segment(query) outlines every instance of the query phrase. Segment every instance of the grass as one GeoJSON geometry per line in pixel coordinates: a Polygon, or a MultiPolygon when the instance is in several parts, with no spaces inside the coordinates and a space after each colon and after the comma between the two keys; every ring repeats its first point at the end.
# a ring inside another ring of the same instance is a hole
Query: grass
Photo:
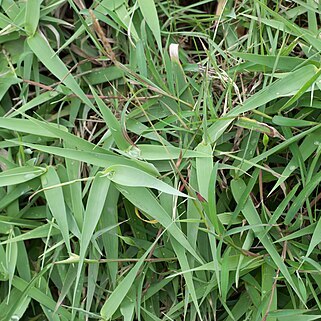
{"type": "Polygon", "coordinates": [[[1,0],[0,9],[0,320],[48,320],[52,321],[101,320],[147,321],[168,320],[258,321],[321,320],[321,221],[320,217],[321,147],[321,46],[320,33],[321,5],[316,1],[205,0],[201,1],[116,0],[84,1],[21,1],[1,0]]]}

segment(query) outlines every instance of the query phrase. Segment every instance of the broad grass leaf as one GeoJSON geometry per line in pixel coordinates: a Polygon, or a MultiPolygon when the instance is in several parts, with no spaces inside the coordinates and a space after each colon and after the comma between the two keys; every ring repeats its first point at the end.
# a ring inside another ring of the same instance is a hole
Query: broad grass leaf
{"type": "Polygon", "coordinates": [[[173,146],[149,145],[138,144],[137,146],[140,151],[139,158],[147,160],[168,160],[181,158],[185,159],[186,158],[194,158],[198,157],[209,158],[208,154],[201,151],[195,150],[186,150],[173,146]]]}
{"type": "Polygon", "coordinates": [[[312,235],[312,238],[309,244],[309,247],[306,256],[312,255],[311,254],[314,249],[321,241],[321,219],[319,218],[312,235]]]}
{"type": "Polygon", "coordinates": [[[157,12],[154,0],[138,0],[138,4],[143,16],[152,32],[156,40],[159,50],[162,51],[162,45],[161,38],[159,21],[157,12]]]}
{"type": "Polygon", "coordinates": [[[107,82],[107,81],[110,82],[116,79],[121,79],[124,77],[124,73],[119,67],[113,66],[111,66],[107,68],[99,68],[91,70],[85,76],[88,81],[88,83],[92,85],[92,86],[107,82]]]}
{"type": "Polygon", "coordinates": [[[118,27],[120,26],[130,33],[134,40],[138,40],[139,38],[135,26],[132,22],[131,17],[126,5],[127,2],[124,0],[102,0],[98,5],[95,10],[101,14],[96,16],[98,19],[102,19],[102,21],[106,22],[106,17],[105,19],[101,18],[101,15],[106,16],[112,17],[113,21],[117,23],[118,27]]]}
{"type": "MultiPolygon", "coordinates": [[[[262,285],[261,283],[262,289],[261,288],[262,296],[262,301],[266,298],[270,298],[265,301],[266,303],[263,308],[262,315],[264,316],[267,311],[269,312],[277,309],[278,291],[277,287],[274,290],[274,292],[272,292],[274,280],[276,273],[276,269],[272,267],[267,263],[266,263],[262,265],[262,285]]],[[[267,321],[277,321],[277,318],[272,316],[268,313],[267,321]]]]}
{"type": "Polygon", "coordinates": [[[135,309],[137,301],[136,290],[134,286],[129,290],[129,291],[127,295],[122,302],[120,306],[120,311],[123,317],[123,320],[126,321],[131,321],[134,319],[135,313],[135,309]]]}
{"type": "MultiPolygon", "coordinates": [[[[0,117],[0,128],[2,128],[14,131],[20,132],[27,133],[39,136],[52,137],[58,138],[59,136],[53,134],[52,132],[41,126],[40,125],[42,122],[38,120],[33,119],[35,120],[31,121],[26,119],[21,119],[0,117]],[[35,126],[36,123],[39,126],[35,126]]],[[[48,126],[55,127],[54,123],[49,125],[46,126],[48,126]]]]}
{"type": "Polygon", "coordinates": [[[251,303],[251,298],[248,292],[243,292],[239,299],[233,307],[231,311],[232,315],[233,316],[228,316],[228,318],[224,321],[228,321],[241,320],[241,317],[245,314],[249,307],[250,301],[251,303]]]}
{"type": "Polygon", "coordinates": [[[21,81],[17,78],[13,76],[7,75],[7,77],[4,77],[0,78],[0,100],[2,100],[5,95],[12,85],[17,84],[21,81]]]}
{"type": "MultiPolygon", "coordinates": [[[[120,253],[119,248],[119,243],[118,230],[116,226],[119,220],[118,215],[118,208],[119,192],[112,183],[109,188],[106,200],[103,211],[104,215],[101,216],[99,224],[99,228],[103,230],[108,229],[108,233],[104,232],[101,236],[104,248],[109,257],[116,259],[118,258],[120,253]],[[110,230],[111,226],[115,227],[110,230]]],[[[118,262],[107,262],[108,270],[113,288],[115,288],[117,279],[118,269],[118,262]]],[[[132,219],[130,224],[133,224],[132,219]]]]}
{"type": "Polygon", "coordinates": [[[93,235],[103,210],[108,190],[110,185],[110,181],[106,178],[101,176],[99,172],[93,181],[89,194],[85,212],[84,219],[83,228],[81,233],[80,248],[80,261],[83,261],[91,239],[93,235]]]}
{"type": "Polygon", "coordinates": [[[117,184],[125,186],[138,187],[146,187],[155,189],[168,194],[184,197],[190,197],[174,188],[151,175],[134,167],[123,165],[112,165],[102,172],[104,176],[105,176],[110,180],[117,184]]]}
{"type": "Polygon", "coordinates": [[[179,59],[179,45],[177,44],[171,44],[169,47],[170,56],[172,63],[172,70],[171,70],[174,80],[176,87],[176,96],[180,98],[183,101],[191,105],[194,105],[194,101],[192,93],[190,84],[187,80],[186,76],[179,59]]]}
{"type": "Polygon", "coordinates": [[[43,225],[39,222],[31,219],[24,219],[12,217],[5,215],[0,215],[0,219],[1,225],[7,225],[11,227],[14,226],[28,228],[35,228],[43,225]]]}
{"type": "Polygon", "coordinates": [[[201,143],[197,146],[196,151],[205,154],[209,155],[208,156],[207,158],[201,157],[197,157],[196,159],[196,163],[197,181],[200,194],[207,200],[209,200],[209,194],[208,194],[210,186],[210,182],[211,176],[208,174],[213,172],[213,155],[212,148],[209,144],[207,145],[201,143]]]}
{"type": "Polygon", "coordinates": [[[271,68],[275,68],[275,70],[289,71],[290,72],[294,70],[299,66],[302,66],[306,64],[312,64],[319,68],[319,62],[312,60],[308,60],[301,58],[289,56],[275,56],[271,55],[268,56],[248,53],[242,52],[233,52],[232,55],[254,63],[256,64],[265,66],[271,68]]]}
{"type": "Polygon", "coordinates": [[[279,319],[278,320],[282,319],[287,321],[294,320],[303,321],[307,320],[307,321],[319,319],[321,315],[307,315],[306,313],[310,312],[308,311],[310,310],[296,309],[284,309],[280,310],[273,310],[268,314],[279,319]]]}
{"type": "Polygon", "coordinates": [[[70,264],[64,280],[63,285],[60,292],[59,297],[57,301],[56,306],[54,311],[56,312],[61,305],[64,299],[67,295],[68,294],[75,279],[77,274],[77,266],[72,264],[70,264]]]}
{"type": "MultiPolygon", "coordinates": [[[[21,143],[24,145],[37,150],[47,153],[52,154],[66,158],[77,160],[97,166],[106,168],[107,167],[118,164],[130,166],[134,166],[148,172],[153,175],[159,175],[159,173],[153,165],[151,164],[136,160],[132,160],[119,156],[115,154],[105,153],[101,153],[93,151],[78,150],[74,149],[62,148],[53,146],[49,146],[39,145],[27,143],[21,143]]],[[[18,144],[17,142],[14,143],[18,144]]]]}
{"type": "Polygon", "coordinates": [[[299,230],[292,233],[277,240],[277,242],[282,242],[295,239],[296,238],[300,238],[300,237],[313,234],[314,231],[316,227],[317,222],[312,224],[306,227],[299,229],[299,230]]]}
{"type": "MultiPolygon", "coordinates": [[[[15,293],[15,297],[5,311],[5,316],[2,320],[11,320],[12,317],[17,309],[21,306],[28,296],[29,292],[32,288],[34,288],[36,281],[38,281],[42,276],[42,275],[46,273],[51,266],[50,263],[49,265],[41,271],[36,275],[35,275],[31,281],[27,283],[25,280],[26,286],[18,292],[15,293]]],[[[14,280],[18,278],[15,276],[12,281],[14,287],[16,287],[14,280]]]]}
{"type": "Polygon", "coordinates": [[[221,279],[220,277],[221,285],[221,291],[222,301],[226,303],[229,288],[230,284],[230,256],[231,248],[228,248],[225,252],[222,259],[221,272],[221,279]]]}
{"type": "Polygon", "coordinates": [[[46,172],[46,169],[41,167],[24,166],[22,167],[18,167],[4,171],[0,173],[0,186],[7,186],[19,184],[33,179],[37,177],[38,177],[46,172]]]}
{"type": "MultiPolygon", "coordinates": [[[[16,115],[22,114],[33,108],[53,99],[60,94],[58,91],[47,91],[49,92],[40,93],[42,94],[36,96],[36,97],[29,101],[25,104],[15,110],[6,117],[11,118],[18,116],[16,115]]],[[[18,119],[17,122],[22,121],[18,119]]]]}
{"type": "Polygon", "coordinates": [[[314,126],[318,124],[317,122],[309,121],[301,119],[298,119],[280,116],[274,116],[272,120],[273,123],[280,126],[295,127],[301,127],[314,126]]]}
{"type": "MultiPolygon", "coordinates": [[[[9,280],[8,287],[9,287],[8,292],[9,297],[10,295],[11,288],[12,284],[12,281],[14,277],[16,268],[18,252],[18,249],[17,242],[12,242],[6,245],[6,268],[8,275],[8,282],[9,280]]],[[[12,229],[9,235],[9,239],[15,236],[13,231],[12,229]]]]}
{"type": "Polygon", "coordinates": [[[31,36],[36,32],[38,25],[40,17],[40,5],[42,1],[43,0],[30,0],[26,2],[25,24],[25,29],[28,36],[31,36]]]}
{"type": "MultiPolygon", "coordinates": [[[[69,186],[71,197],[71,205],[73,214],[78,227],[81,231],[83,224],[84,210],[84,206],[82,200],[82,190],[81,181],[76,181],[81,178],[81,162],[67,158],[65,160],[67,173],[69,181],[75,181],[71,184],[69,186]]],[[[64,144],[65,148],[71,147],[75,147],[65,141],[64,144]]]]}

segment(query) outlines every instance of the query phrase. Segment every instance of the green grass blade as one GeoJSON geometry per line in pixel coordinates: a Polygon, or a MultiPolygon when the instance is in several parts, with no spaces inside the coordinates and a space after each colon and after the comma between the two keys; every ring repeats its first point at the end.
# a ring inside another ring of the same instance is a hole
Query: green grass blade
{"type": "Polygon", "coordinates": [[[146,187],[155,189],[168,194],[184,197],[190,197],[167,184],[147,173],[133,167],[122,165],[112,165],[102,172],[102,174],[115,183],[125,186],[140,187],[146,187]]]}
{"type": "Polygon", "coordinates": [[[244,113],[252,110],[258,107],[263,105],[272,100],[277,98],[295,95],[297,93],[302,89],[302,85],[308,82],[312,79],[314,80],[315,75],[319,72],[316,67],[311,65],[308,65],[301,68],[296,71],[292,72],[285,77],[281,79],[276,81],[271,85],[263,89],[248,99],[242,106],[238,106],[224,116],[232,119],[226,120],[222,120],[218,119],[208,130],[208,135],[211,142],[215,142],[222,135],[224,131],[230,124],[234,118],[244,113]]]}
{"type": "Polygon", "coordinates": [[[60,180],[57,173],[53,167],[48,167],[46,173],[41,176],[41,180],[48,206],[59,227],[64,241],[66,246],[69,253],[72,253],[70,243],[69,232],[69,228],[66,211],[64,197],[62,189],[60,180]],[[55,188],[49,188],[53,186],[55,188]]]}
{"type": "Polygon", "coordinates": [[[25,29],[28,36],[32,36],[36,32],[38,25],[40,17],[40,5],[42,1],[40,0],[31,0],[26,3],[25,26],[25,29]]]}
{"type": "Polygon", "coordinates": [[[51,72],[75,94],[80,99],[87,105],[89,106],[99,114],[88,97],[86,96],[65,65],[55,53],[48,43],[46,39],[40,32],[36,32],[33,36],[28,38],[28,44],[32,50],[38,58],[48,69],[51,72]]]}
{"type": "Polygon", "coordinates": [[[37,177],[38,177],[46,172],[46,169],[40,167],[24,166],[23,167],[19,167],[7,170],[0,173],[0,186],[7,186],[19,184],[33,179],[37,177]]]}
{"type": "Polygon", "coordinates": [[[155,4],[155,0],[138,0],[138,2],[139,8],[142,13],[142,14],[153,34],[157,43],[159,50],[162,51],[162,47],[160,29],[159,21],[155,4]]]}

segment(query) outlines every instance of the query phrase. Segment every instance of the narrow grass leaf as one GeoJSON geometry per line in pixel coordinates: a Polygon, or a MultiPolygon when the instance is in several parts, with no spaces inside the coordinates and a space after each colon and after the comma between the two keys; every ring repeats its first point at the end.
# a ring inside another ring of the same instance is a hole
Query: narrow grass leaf
{"type": "Polygon", "coordinates": [[[222,120],[218,119],[208,130],[208,135],[211,142],[215,142],[222,135],[224,131],[230,124],[234,118],[244,113],[252,110],[267,103],[268,102],[278,98],[287,96],[291,96],[299,92],[303,85],[309,81],[319,72],[316,67],[311,65],[307,65],[291,73],[285,77],[276,81],[271,85],[263,89],[248,99],[244,104],[233,109],[233,110],[226,114],[225,118],[232,118],[222,120]]]}
{"type": "Polygon", "coordinates": [[[61,234],[61,233],[57,227],[52,226],[48,223],[41,226],[34,228],[31,230],[22,234],[16,236],[10,239],[0,242],[0,245],[9,243],[13,242],[24,241],[41,238],[44,238],[61,234]]]}
{"type": "Polygon", "coordinates": [[[48,69],[51,72],[73,92],[77,96],[87,105],[97,112],[99,115],[99,113],[93,105],[89,98],[86,96],[78,84],[70,73],[66,66],[55,53],[49,44],[44,36],[40,32],[36,32],[33,36],[28,38],[28,44],[32,50],[38,58],[48,69]]]}
{"type": "MultiPolygon", "coordinates": [[[[276,153],[284,149],[290,145],[291,144],[301,139],[315,131],[319,129],[320,129],[321,125],[317,125],[294,136],[275,146],[268,150],[253,158],[247,162],[243,161],[245,162],[239,167],[244,171],[244,174],[246,172],[252,167],[259,162],[276,153]]],[[[314,145],[316,150],[317,146],[314,145]]],[[[241,176],[243,173],[238,174],[241,176]]]]}
{"type": "MultiPolygon", "coordinates": [[[[254,232],[260,240],[262,244],[271,257],[274,262],[280,269],[280,270],[289,284],[293,289],[300,299],[303,300],[301,296],[300,292],[292,278],[287,268],[273,244],[268,236],[264,234],[264,227],[257,227],[253,229],[254,232]]],[[[244,216],[250,225],[263,224],[251,200],[248,199],[242,211],[244,216]]],[[[234,198],[238,202],[242,194],[242,192],[246,186],[244,182],[240,179],[236,180],[233,180],[231,185],[234,198]]]]}
{"type": "Polygon", "coordinates": [[[41,176],[41,180],[43,188],[44,188],[44,192],[49,208],[59,227],[64,241],[66,246],[69,253],[71,253],[71,249],[69,235],[69,229],[66,210],[63,192],[61,185],[60,187],[61,182],[57,173],[53,167],[48,167],[46,173],[41,176]],[[52,186],[56,186],[53,188],[48,188],[52,186]]]}
{"type": "MultiPolygon", "coordinates": [[[[191,272],[187,272],[183,274],[186,282],[187,289],[191,296],[194,304],[194,306],[199,316],[200,320],[202,320],[202,317],[200,309],[198,302],[194,284],[192,274],[191,272]]],[[[177,256],[182,270],[185,271],[189,271],[190,267],[187,259],[184,247],[179,243],[172,237],[171,241],[175,252],[177,256]]]]}
{"type": "MultiPolygon", "coordinates": [[[[301,191],[292,204],[292,205],[286,215],[284,222],[285,224],[289,224],[299,210],[303,205],[304,203],[319,184],[321,181],[321,172],[317,172],[313,177],[306,185],[301,191]]],[[[310,242],[310,246],[312,246],[311,244],[310,242]]]]}
{"type": "Polygon", "coordinates": [[[131,145],[125,138],[119,121],[116,118],[109,108],[107,107],[101,98],[97,95],[96,91],[92,88],[91,89],[91,90],[93,94],[100,111],[103,116],[103,118],[107,125],[113,137],[118,148],[124,151],[128,149],[131,145]]]}
{"type": "Polygon", "coordinates": [[[139,271],[144,263],[144,261],[147,257],[149,253],[155,245],[158,240],[160,236],[156,238],[156,239],[146,252],[144,253],[135,265],[119,284],[109,297],[102,307],[100,312],[103,319],[107,321],[107,320],[111,319],[114,314],[119,307],[124,298],[132,286],[139,271]]]}

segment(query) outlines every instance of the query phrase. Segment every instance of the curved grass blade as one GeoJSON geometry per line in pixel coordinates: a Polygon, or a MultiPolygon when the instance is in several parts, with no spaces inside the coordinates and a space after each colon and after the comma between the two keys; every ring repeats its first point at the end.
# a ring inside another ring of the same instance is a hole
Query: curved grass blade
{"type": "Polygon", "coordinates": [[[123,165],[112,165],[102,172],[102,174],[115,183],[125,186],[138,187],[146,187],[155,189],[168,194],[184,197],[190,197],[167,184],[149,174],[134,167],[123,165]]]}

